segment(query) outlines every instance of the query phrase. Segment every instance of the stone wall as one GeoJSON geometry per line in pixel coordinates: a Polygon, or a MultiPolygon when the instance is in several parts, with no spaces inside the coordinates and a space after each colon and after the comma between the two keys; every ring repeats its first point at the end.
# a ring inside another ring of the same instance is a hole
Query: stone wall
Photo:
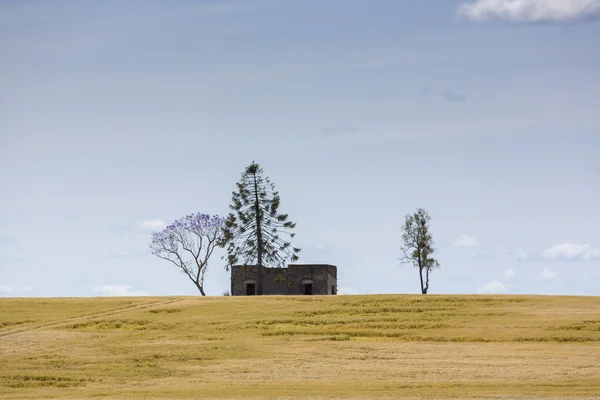
{"type": "MultiPolygon", "coordinates": [[[[292,264],[285,268],[263,268],[263,295],[302,295],[306,294],[321,295],[326,295],[337,294],[337,270],[336,266],[323,264],[292,264]]],[[[257,288],[257,266],[233,266],[231,270],[231,292],[232,296],[244,296],[252,293],[252,285],[257,288]]]]}

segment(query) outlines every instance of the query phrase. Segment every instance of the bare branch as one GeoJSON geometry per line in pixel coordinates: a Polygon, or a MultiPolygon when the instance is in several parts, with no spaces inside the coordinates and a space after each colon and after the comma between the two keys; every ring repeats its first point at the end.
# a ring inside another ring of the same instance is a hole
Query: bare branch
{"type": "Polygon", "coordinates": [[[150,248],[151,253],[162,259],[170,262],[182,270],[195,285],[203,296],[205,295],[203,284],[208,261],[215,248],[222,238],[224,218],[217,216],[211,216],[199,213],[185,216],[168,226],[162,231],[153,233],[150,248]],[[187,260],[184,255],[188,255],[187,260]]]}

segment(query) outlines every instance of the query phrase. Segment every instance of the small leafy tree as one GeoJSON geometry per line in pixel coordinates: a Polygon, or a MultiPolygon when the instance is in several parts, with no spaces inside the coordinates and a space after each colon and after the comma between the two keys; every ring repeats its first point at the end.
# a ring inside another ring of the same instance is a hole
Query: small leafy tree
{"type": "Polygon", "coordinates": [[[429,225],[431,218],[425,209],[419,208],[416,213],[407,215],[405,219],[405,223],[403,227],[402,244],[401,249],[405,255],[400,259],[402,264],[412,264],[418,268],[422,294],[427,294],[429,287],[429,278],[432,271],[440,266],[437,260],[431,257],[434,251],[432,235],[431,236],[429,225]]]}
{"type": "Polygon", "coordinates": [[[204,276],[208,266],[208,261],[222,236],[222,227],[225,219],[216,215],[212,216],[198,213],[188,215],[174,222],[161,231],[153,233],[150,248],[150,252],[160,258],[168,261],[180,269],[196,286],[202,296],[206,295],[204,289],[204,276]]]}
{"type": "Polygon", "coordinates": [[[279,233],[283,233],[293,238],[295,234],[291,230],[297,225],[288,220],[288,214],[279,213],[280,198],[269,178],[263,175],[263,169],[253,161],[244,171],[241,179],[237,184],[237,191],[232,193],[232,203],[229,207],[234,211],[228,215],[224,224],[221,245],[227,248],[227,268],[237,264],[242,261],[244,265],[257,264],[257,294],[262,296],[262,268],[267,266],[272,267],[283,267],[288,260],[297,261],[300,249],[292,246],[290,242],[282,239],[279,233]]]}

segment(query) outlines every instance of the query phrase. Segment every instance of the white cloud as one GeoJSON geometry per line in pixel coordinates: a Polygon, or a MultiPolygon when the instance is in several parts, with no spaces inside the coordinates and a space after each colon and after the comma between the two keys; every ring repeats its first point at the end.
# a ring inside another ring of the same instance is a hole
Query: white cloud
{"type": "Polygon", "coordinates": [[[555,245],[543,251],[542,257],[547,260],[583,260],[600,259],[600,249],[594,248],[588,244],[585,245],[572,243],[565,243],[563,244],[555,245]]]}
{"type": "Polygon", "coordinates": [[[348,287],[339,287],[338,290],[337,294],[340,295],[357,295],[358,293],[355,289],[348,287]]]}
{"type": "Polygon", "coordinates": [[[501,281],[497,280],[494,280],[479,288],[479,293],[486,294],[498,294],[505,293],[509,290],[511,285],[506,284],[505,282],[510,280],[516,277],[516,272],[512,269],[505,269],[504,275],[501,281]]]}
{"type": "Polygon", "coordinates": [[[523,250],[519,250],[515,252],[514,251],[513,255],[517,260],[522,261],[523,261],[527,259],[527,255],[523,250]]]}
{"type": "Polygon", "coordinates": [[[32,291],[32,287],[28,285],[20,287],[15,287],[4,285],[0,285],[0,296],[9,296],[7,295],[16,296],[21,296],[26,292],[32,291]]]}
{"type": "Polygon", "coordinates": [[[503,279],[503,281],[506,281],[512,279],[516,276],[516,272],[514,270],[509,268],[509,269],[506,270],[503,279]]]}
{"type": "Polygon", "coordinates": [[[0,233],[0,244],[6,245],[9,246],[13,246],[17,245],[17,240],[10,236],[0,233]]]}
{"type": "Polygon", "coordinates": [[[498,294],[505,293],[508,289],[507,285],[504,284],[497,280],[493,280],[484,286],[479,289],[479,293],[486,294],[498,294]]]}
{"type": "Polygon", "coordinates": [[[517,22],[531,23],[540,22],[572,22],[600,16],[600,0],[476,0],[469,3],[464,3],[459,6],[458,10],[458,14],[475,21],[481,21],[491,19],[499,19],[517,22]]]}
{"type": "Polygon", "coordinates": [[[150,220],[141,220],[136,222],[136,228],[146,231],[158,231],[163,229],[167,226],[166,222],[160,219],[154,219],[150,220]]]}
{"type": "Polygon", "coordinates": [[[479,247],[479,242],[473,237],[466,235],[461,235],[453,242],[453,246],[457,247],[468,248],[474,248],[479,247]]]}
{"type": "Polygon", "coordinates": [[[445,90],[442,94],[442,98],[448,102],[457,103],[467,102],[467,98],[465,95],[455,91],[451,90],[445,90]]]}
{"type": "Polygon", "coordinates": [[[3,294],[7,294],[12,293],[16,290],[14,289],[16,288],[8,286],[4,285],[0,285],[0,293],[3,294]]]}
{"type": "Polygon", "coordinates": [[[549,269],[545,268],[540,272],[540,273],[537,279],[539,280],[546,281],[555,281],[559,278],[557,273],[549,269]]]}
{"type": "Polygon", "coordinates": [[[141,291],[131,291],[132,285],[103,285],[101,286],[97,286],[93,288],[94,292],[102,296],[118,296],[116,297],[125,296],[148,296],[149,293],[141,291]]]}

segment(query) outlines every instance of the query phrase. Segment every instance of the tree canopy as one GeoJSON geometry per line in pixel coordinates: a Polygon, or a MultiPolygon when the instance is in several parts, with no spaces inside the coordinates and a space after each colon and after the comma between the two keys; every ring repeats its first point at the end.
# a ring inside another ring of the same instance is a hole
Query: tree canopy
{"type": "Polygon", "coordinates": [[[418,268],[422,294],[428,294],[429,286],[430,273],[435,269],[440,267],[438,261],[431,256],[434,251],[433,240],[430,230],[429,225],[431,218],[425,209],[420,208],[413,214],[408,214],[405,218],[405,223],[402,229],[403,232],[401,249],[404,255],[400,260],[404,264],[411,264],[418,268]]]}
{"type": "Polygon", "coordinates": [[[150,252],[160,258],[170,262],[177,267],[195,284],[201,295],[205,297],[204,282],[204,276],[208,266],[209,259],[222,236],[222,227],[225,219],[217,215],[212,216],[198,213],[188,215],[175,221],[160,232],[153,232],[150,247],[150,252]]]}
{"type": "Polygon", "coordinates": [[[258,268],[257,294],[262,294],[262,267],[284,267],[287,261],[297,261],[300,249],[292,246],[291,242],[283,239],[282,234],[292,238],[296,235],[292,232],[296,225],[288,219],[288,214],[280,213],[279,208],[281,199],[273,184],[258,164],[253,161],[243,172],[240,180],[237,184],[237,190],[232,193],[231,213],[227,217],[223,226],[223,237],[220,244],[227,249],[227,268],[240,263],[247,265],[255,264],[258,268]]]}

